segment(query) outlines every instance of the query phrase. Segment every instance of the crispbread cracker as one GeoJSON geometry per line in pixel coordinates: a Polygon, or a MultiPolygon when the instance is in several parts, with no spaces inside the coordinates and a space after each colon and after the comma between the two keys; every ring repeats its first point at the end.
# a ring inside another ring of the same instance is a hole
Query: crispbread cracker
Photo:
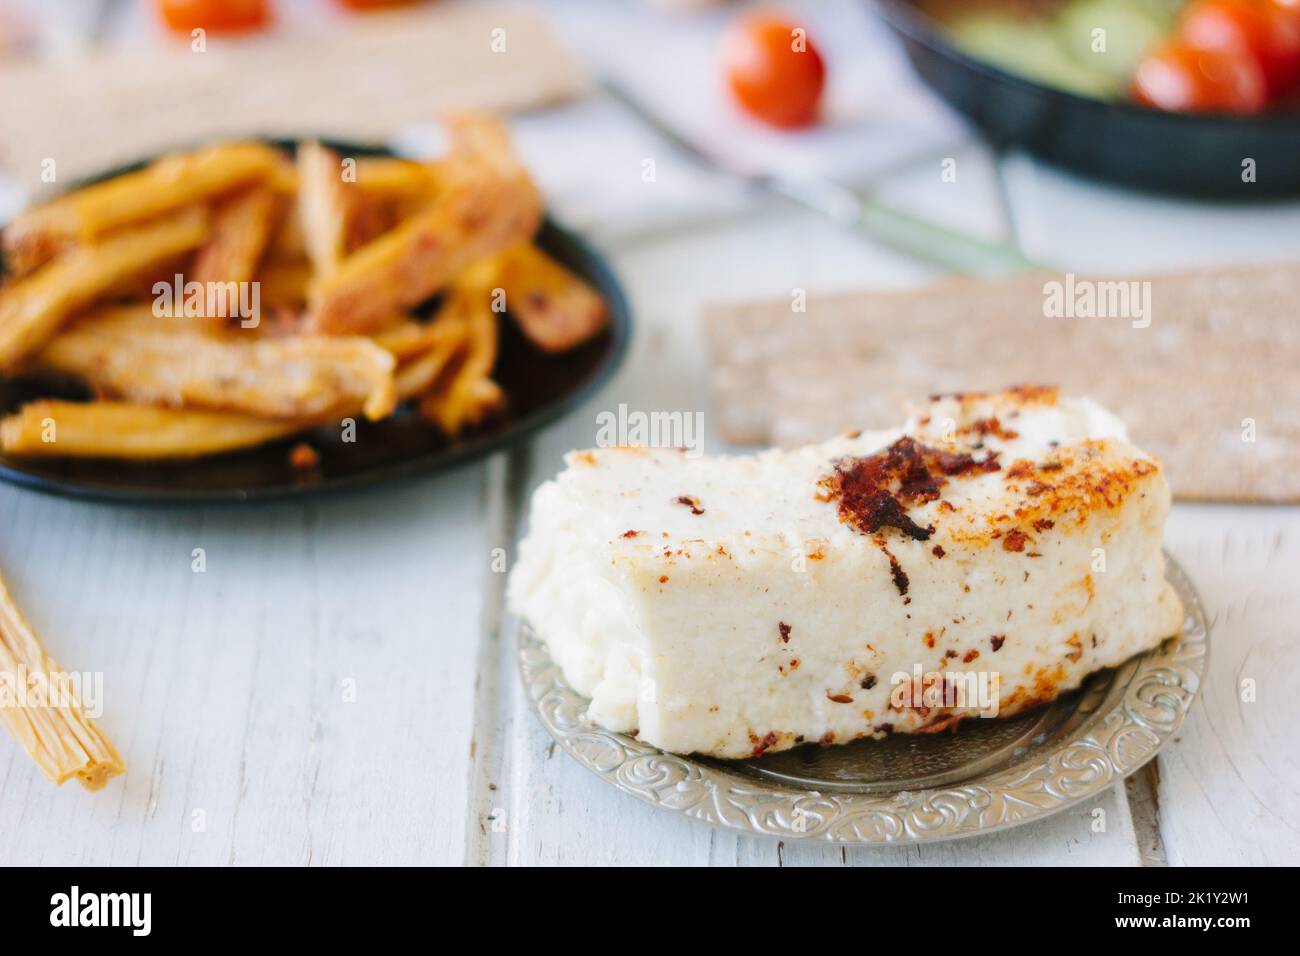
{"type": "Polygon", "coordinates": [[[1300,265],[1277,265],[1131,277],[1150,281],[1150,327],[1134,328],[1134,318],[1049,318],[1044,316],[1045,282],[1064,282],[1062,274],[1021,276],[997,282],[956,280],[917,290],[809,297],[806,312],[793,312],[790,299],[710,308],[706,321],[712,352],[714,408],[722,435],[733,442],[790,445],[819,440],[845,429],[887,427],[898,420],[902,404],[938,392],[999,388],[1016,383],[1058,383],[1066,393],[1091,395],[1127,420],[1134,441],[1164,459],[1177,498],[1269,502],[1300,502],[1300,265]]]}
{"type": "Polygon", "coordinates": [[[346,28],[237,38],[208,37],[204,52],[194,52],[187,37],[154,47],[93,54],[73,64],[14,63],[0,67],[0,163],[33,190],[47,189],[45,160],[54,160],[58,185],[168,150],[226,138],[263,135],[285,138],[333,137],[353,141],[381,140],[409,124],[434,121],[449,109],[502,111],[546,105],[577,95],[586,87],[586,77],[558,41],[540,13],[510,6],[468,4],[369,14],[349,19],[346,28]],[[493,35],[505,37],[507,54],[492,51],[493,35]]]}

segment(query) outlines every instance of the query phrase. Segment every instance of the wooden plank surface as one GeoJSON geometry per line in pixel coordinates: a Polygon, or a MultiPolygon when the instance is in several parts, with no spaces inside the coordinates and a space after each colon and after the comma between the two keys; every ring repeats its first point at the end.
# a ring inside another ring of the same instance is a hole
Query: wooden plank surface
{"type": "Polygon", "coordinates": [[[1209,677],[1178,738],[1159,756],[1157,803],[1162,835],[1171,865],[1295,865],[1300,859],[1300,824],[1296,812],[1300,796],[1300,760],[1295,743],[1295,728],[1300,722],[1300,695],[1295,694],[1300,666],[1300,508],[1239,509],[1183,506],[1175,510],[1168,533],[1169,547],[1191,575],[1202,596],[1212,628],[1209,677]]]}
{"type": "MultiPolygon", "coordinates": [[[[554,749],[529,711],[514,673],[512,633],[498,606],[503,577],[490,568],[494,547],[512,548],[527,491],[557,470],[564,449],[594,443],[596,412],[626,402],[636,409],[708,410],[699,304],[746,289],[772,294],[788,287],[919,281],[924,272],[803,216],[773,213],[624,249],[616,256],[640,316],[640,333],[627,368],[603,394],[525,451],[440,478],[316,504],[201,511],[106,508],[0,488],[0,563],[28,614],[66,666],[106,673],[104,725],[125,753],[131,772],[102,795],[51,787],[10,743],[0,751],[0,862],[171,863],[670,863],[732,865],[1136,864],[1141,856],[1128,798],[1115,787],[1100,801],[1108,829],[1094,834],[1092,806],[989,838],[918,848],[851,850],[734,837],[654,810],[612,790],[554,749]],[[190,570],[195,546],[206,549],[207,572],[190,570]],[[356,680],[357,702],[342,702],[342,680],[356,680]]],[[[1296,768],[1286,741],[1298,713],[1285,681],[1293,672],[1300,509],[1176,507],[1170,545],[1198,582],[1215,622],[1211,679],[1178,741],[1160,759],[1159,790],[1151,812],[1170,863],[1294,861],[1296,768]],[[1258,703],[1239,705],[1236,683],[1255,675],[1258,703]]],[[[713,431],[706,447],[723,450],[713,431]]]]}
{"type": "MultiPolygon", "coordinates": [[[[1300,698],[1294,691],[1300,642],[1300,508],[1277,506],[1243,507],[1176,504],[1166,533],[1169,550],[1191,575],[1211,619],[1210,674],[1181,731],[1157,759],[1153,798],[1137,811],[1148,815],[1170,865],[1295,864],[1300,858],[1300,768],[1292,733],[1300,718],[1300,698]],[[1244,681],[1254,681],[1255,702],[1246,701],[1244,681]]],[[[1003,166],[1016,229],[1029,254],[1079,270],[1178,268],[1194,264],[1300,259],[1299,203],[1238,204],[1204,203],[1134,194],[1082,181],[1014,155],[1003,166]]],[[[1206,447],[1206,455],[1223,454],[1223,449],[1206,447]]]]}
{"type": "MultiPolygon", "coordinates": [[[[905,287],[929,280],[935,273],[811,218],[772,207],[711,227],[665,232],[623,246],[615,256],[641,323],[630,362],[604,393],[529,447],[442,477],[316,503],[223,510],[153,510],[87,505],[0,487],[0,567],[28,615],[65,667],[104,673],[105,727],[128,760],[129,773],[100,794],[51,786],[9,740],[0,744],[0,863],[350,863],[836,865],[1267,863],[1300,860],[1300,772],[1290,740],[1300,707],[1289,680],[1296,674],[1300,508],[1175,507],[1169,545],[1200,588],[1213,623],[1210,681],[1175,743],[1159,758],[1153,791],[1137,800],[1115,786],[1096,803],[1002,835],[928,847],[851,850],[737,837],[653,810],[603,784],[553,747],[529,710],[515,674],[512,623],[499,606],[504,577],[492,564],[495,548],[512,556],[528,491],[557,470],[562,451],[594,442],[596,412],[617,407],[706,412],[706,451],[725,451],[711,420],[700,310],[704,302],[815,291],[905,287]],[[193,573],[193,548],[204,548],[208,570],[193,573]],[[1255,702],[1242,701],[1243,679],[1255,680],[1255,702]],[[1106,830],[1093,832],[1096,808],[1105,810],[1106,830]]],[[[1142,197],[1089,185],[1016,156],[996,165],[980,146],[957,146],[959,182],[936,190],[934,164],[923,158],[882,187],[884,198],[995,238],[1016,231],[1032,254],[1081,271],[1300,256],[1299,204],[1230,207],[1142,197]],[[1009,221],[1000,215],[999,179],[1012,205],[1009,221]]]]}
{"type": "Polygon", "coordinates": [[[99,794],[86,793],[73,783],[56,790],[9,739],[0,750],[0,863],[170,864],[460,863],[463,855],[473,711],[474,650],[488,565],[481,521],[484,469],[475,467],[440,478],[309,504],[209,510],[147,510],[70,502],[4,487],[0,493],[0,562],[22,607],[66,669],[104,672],[104,727],[128,761],[128,773],[99,794]],[[204,549],[206,572],[191,570],[195,548],[204,549]]]}

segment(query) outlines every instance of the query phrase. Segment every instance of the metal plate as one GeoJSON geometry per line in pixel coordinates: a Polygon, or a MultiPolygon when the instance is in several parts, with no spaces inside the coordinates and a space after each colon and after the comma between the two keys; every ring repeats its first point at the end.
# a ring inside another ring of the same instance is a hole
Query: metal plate
{"type": "MultiPolygon", "coordinates": [[[[0,455],[0,480],[45,492],[81,498],[137,504],[220,504],[295,497],[361,487],[383,481],[429,473],[462,464],[516,443],[582,403],[604,384],[622,363],[631,335],[631,315],[620,285],[608,263],[579,237],[546,219],[537,237],[537,244],[593,285],[607,300],[610,324],[600,336],[566,353],[548,356],[530,345],[512,322],[503,322],[500,353],[492,374],[510,397],[506,415],[451,442],[408,407],[377,423],[357,417],[355,441],[344,442],[339,427],[323,427],[249,450],[186,460],[141,462],[79,458],[25,458],[0,455]],[[288,449],[305,440],[320,454],[319,467],[305,473],[292,467],[288,449]]],[[[67,383],[0,378],[0,414],[8,414],[27,401],[45,397],[86,399],[84,390],[67,391],[67,383]]],[[[347,155],[392,155],[380,147],[333,141],[327,143],[347,155]]],[[[136,168],[137,164],[96,177],[102,179],[136,168]]]]}
{"type": "Polygon", "coordinates": [[[826,748],[808,746],[752,760],[725,761],[666,753],[626,735],[604,731],[585,718],[588,701],[570,689],[540,640],[525,622],[520,628],[518,662],[524,686],[542,724],[565,751],[598,776],[638,799],[700,821],[746,834],[854,845],[920,843],[984,834],[1038,820],[1096,795],[1148,762],[1178,729],[1198,691],[1207,667],[1208,627],[1200,601],[1186,573],[1167,557],[1167,577],[1183,602],[1186,614],[1181,633],[1115,669],[1092,674],[1081,688],[1034,712],[1007,719],[966,721],[954,734],[902,735],[826,748]]]}

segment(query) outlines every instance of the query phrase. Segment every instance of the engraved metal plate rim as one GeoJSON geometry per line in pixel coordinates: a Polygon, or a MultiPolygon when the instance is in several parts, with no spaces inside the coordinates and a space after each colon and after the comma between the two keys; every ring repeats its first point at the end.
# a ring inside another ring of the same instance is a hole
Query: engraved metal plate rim
{"type": "Polygon", "coordinates": [[[587,700],[568,687],[544,646],[524,621],[518,629],[518,667],[523,684],[539,720],[555,741],[580,764],[620,790],[647,803],[734,832],[789,840],[802,839],[845,845],[877,845],[934,842],[986,834],[1042,819],[1094,796],[1148,763],[1177,731],[1198,692],[1207,668],[1209,629],[1200,600],[1187,574],[1166,554],[1166,575],[1184,604],[1185,618],[1181,633],[1115,669],[1128,683],[1108,695],[1109,705],[1030,761],[992,770],[952,785],[912,792],[878,793],[803,789],[729,771],[724,765],[668,753],[628,736],[604,730],[586,719],[587,700]]]}

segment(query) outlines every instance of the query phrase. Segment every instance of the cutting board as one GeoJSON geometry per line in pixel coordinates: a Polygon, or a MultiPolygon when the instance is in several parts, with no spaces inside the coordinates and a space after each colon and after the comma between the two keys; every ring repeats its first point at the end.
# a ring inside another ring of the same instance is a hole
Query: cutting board
{"type": "Polygon", "coordinates": [[[849,428],[887,427],[901,422],[905,402],[925,399],[930,393],[999,388],[1011,384],[1058,384],[1068,393],[1091,395],[1127,420],[1133,440],[1164,459],[1176,498],[1268,502],[1300,502],[1300,265],[1286,264],[1145,276],[1133,281],[1148,281],[1148,315],[1101,317],[1106,307],[1078,308],[1073,317],[1061,314],[1056,293],[1073,290],[1077,305],[1088,282],[1129,281],[1123,277],[1022,276],[1000,281],[956,280],[917,290],[847,294],[716,306],[705,315],[711,351],[714,412],[721,434],[731,442],[791,445],[821,440],[849,428]]]}

